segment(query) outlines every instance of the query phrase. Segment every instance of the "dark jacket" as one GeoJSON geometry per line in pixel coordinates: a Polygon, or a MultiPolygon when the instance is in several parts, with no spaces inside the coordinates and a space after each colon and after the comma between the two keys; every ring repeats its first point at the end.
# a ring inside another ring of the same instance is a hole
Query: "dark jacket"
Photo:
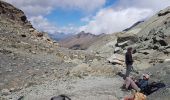
{"type": "Polygon", "coordinates": [[[125,57],[125,61],[126,65],[132,65],[133,63],[132,54],[128,52],[126,52],[125,57]]]}
{"type": "Polygon", "coordinates": [[[148,80],[141,79],[140,81],[139,79],[138,85],[141,90],[143,90],[147,88],[148,84],[148,80]]]}

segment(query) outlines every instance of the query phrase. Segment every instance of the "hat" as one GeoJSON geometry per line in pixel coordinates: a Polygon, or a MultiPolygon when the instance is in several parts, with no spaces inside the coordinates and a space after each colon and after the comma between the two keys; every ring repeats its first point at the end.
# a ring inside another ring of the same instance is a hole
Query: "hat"
{"type": "Polygon", "coordinates": [[[149,80],[150,76],[149,74],[143,74],[143,78],[144,76],[147,80],[148,78],[149,80]]]}

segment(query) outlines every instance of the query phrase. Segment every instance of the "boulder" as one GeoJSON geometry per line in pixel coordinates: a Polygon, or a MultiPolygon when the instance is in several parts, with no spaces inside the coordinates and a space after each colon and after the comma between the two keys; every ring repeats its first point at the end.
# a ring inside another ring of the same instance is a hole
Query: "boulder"
{"type": "Polygon", "coordinates": [[[125,42],[118,43],[117,46],[123,48],[129,45],[130,43],[130,41],[123,41],[125,42]]]}
{"type": "Polygon", "coordinates": [[[117,43],[121,43],[127,41],[132,41],[130,42],[134,43],[138,41],[138,38],[136,34],[128,34],[124,33],[126,34],[122,34],[118,36],[117,43]]]}
{"type": "Polygon", "coordinates": [[[78,77],[87,76],[90,71],[92,70],[89,66],[88,64],[83,63],[73,68],[70,72],[70,76],[74,76],[78,77]]]}
{"type": "Polygon", "coordinates": [[[169,54],[170,52],[170,48],[166,49],[162,51],[166,54],[169,54]]]}
{"type": "Polygon", "coordinates": [[[123,65],[124,63],[124,59],[125,59],[123,55],[117,54],[113,54],[112,56],[107,59],[107,60],[109,63],[123,65]]]}
{"type": "Polygon", "coordinates": [[[114,52],[115,53],[123,52],[123,50],[119,47],[115,47],[114,52]]]}
{"type": "Polygon", "coordinates": [[[164,62],[170,62],[170,59],[165,59],[164,62]]]}
{"type": "Polygon", "coordinates": [[[168,44],[164,39],[158,36],[157,36],[153,38],[153,43],[155,43],[153,44],[158,43],[162,46],[167,46],[168,44]]]}
{"type": "Polygon", "coordinates": [[[10,90],[6,89],[2,89],[1,91],[2,95],[7,95],[11,94],[10,90]]]}

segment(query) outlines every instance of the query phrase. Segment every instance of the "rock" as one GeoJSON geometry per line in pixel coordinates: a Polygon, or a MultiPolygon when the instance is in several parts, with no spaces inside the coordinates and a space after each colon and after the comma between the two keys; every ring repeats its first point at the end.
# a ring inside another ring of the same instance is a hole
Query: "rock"
{"type": "Polygon", "coordinates": [[[24,96],[20,96],[17,100],[24,100],[24,96]]]}
{"type": "Polygon", "coordinates": [[[117,46],[123,48],[124,48],[124,47],[129,45],[129,41],[125,41],[121,43],[118,43],[117,46]]]}
{"type": "Polygon", "coordinates": [[[29,30],[30,32],[34,32],[36,30],[34,28],[30,28],[29,30]]]}
{"type": "Polygon", "coordinates": [[[170,48],[166,49],[162,51],[166,54],[169,54],[170,52],[170,48]]]}
{"type": "Polygon", "coordinates": [[[26,35],[25,34],[21,34],[21,37],[26,37],[26,35]]]}
{"type": "Polygon", "coordinates": [[[36,54],[36,52],[34,51],[31,52],[34,54],[36,54]]]}
{"type": "Polygon", "coordinates": [[[153,53],[153,51],[151,50],[141,50],[139,51],[137,52],[139,53],[143,53],[141,54],[147,55],[153,53]]]}
{"type": "Polygon", "coordinates": [[[159,18],[160,16],[164,16],[170,13],[170,12],[169,8],[168,10],[163,10],[158,13],[159,18]]]}
{"type": "Polygon", "coordinates": [[[4,49],[0,49],[0,53],[7,54],[11,54],[12,52],[12,51],[4,49]]]}
{"type": "Polygon", "coordinates": [[[130,41],[130,42],[134,43],[138,41],[138,38],[136,34],[125,33],[120,35],[119,34],[117,41],[117,43],[121,43],[126,41],[130,41]]]}
{"type": "Polygon", "coordinates": [[[107,59],[107,60],[109,63],[123,65],[124,63],[124,59],[125,59],[123,55],[117,54],[113,54],[112,56],[107,59]]]}
{"type": "Polygon", "coordinates": [[[14,92],[18,90],[15,88],[10,88],[10,92],[14,92]]]}
{"type": "Polygon", "coordinates": [[[27,25],[32,27],[32,26],[27,19],[27,18],[24,13],[24,12],[19,9],[16,8],[12,5],[3,1],[0,1],[0,15],[1,17],[11,19],[9,20],[14,21],[19,24],[23,25],[27,24],[27,25]]]}
{"type": "Polygon", "coordinates": [[[89,73],[92,69],[93,68],[90,68],[88,64],[82,63],[84,64],[81,64],[75,67],[70,71],[70,75],[73,76],[75,76],[80,77],[81,75],[81,77],[84,76],[85,73],[89,73]]]}
{"type": "Polygon", "coordinates": [[[164,62],[170,62],[170,59],[165,59],[164,62]]]}
{"type": "Polygon", "coordinates": [[[7,89],[2,89],[1,91],[2,95],[8,95],[12,93],[7,89]]]}
{"type": "Polygon", "coordinates": [[[0,96],[0,100],[8,100],[4,98],[0,96]]]}
{"type": "Polygon", "coordinates": [[[118,53],[122,51],[123,50],[119,47],[117,47],[114,49],[114,53],[118,53]]]}
{"type": "Polygon", "coordinates": [[[159,46],[160,45],[157,44],[153,45],[153,49],[156,50],[160,49],[159,48],[159,46]]]}
{"type": "Polygon", "coordinates": [[[7,69],[6,72],[12,72],[14,70],[10,69],[7,69]]]}
{"type": "Polygon", "coordinates": [[[168,44],[165,40],[157,36],[154,38],[153,37],[153,41],[154,45],[156,43],[158,43],[162,46],[167,46],[168,44]]]}

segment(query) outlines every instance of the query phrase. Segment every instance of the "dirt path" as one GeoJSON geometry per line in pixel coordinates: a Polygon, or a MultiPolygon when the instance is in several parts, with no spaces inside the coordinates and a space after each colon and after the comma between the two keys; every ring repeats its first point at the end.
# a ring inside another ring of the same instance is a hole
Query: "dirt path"
{"type": "Polygon", "coordinates": [[[119,100],[126,95],[127,95],[131,92],[125,92],[121,91],[120,87],[121,87],[123,83],[123,79],[117,76],[113,77],[115,78],[99,77],[87,77],[84,79],[75,79],[64,81],[54,81],[46,83],[42,85],[34,86],[12,94],[7,97],[8,99],[11,98],[11,100],[17,100],[19,97],[24,96],[24,100],[49,100],[52,96],[56,96],[60,94],[66,94],[74,100],[119,100]]]}

